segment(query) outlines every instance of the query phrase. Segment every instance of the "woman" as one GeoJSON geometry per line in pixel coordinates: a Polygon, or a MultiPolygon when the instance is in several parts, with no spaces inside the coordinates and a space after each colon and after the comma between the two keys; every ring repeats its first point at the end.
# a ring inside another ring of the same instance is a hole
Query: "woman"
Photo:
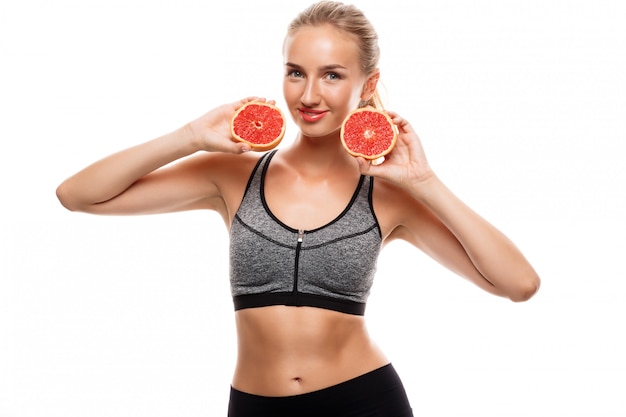
{"type": "Polygon", "coordinates": [[[398,143],[382,164],[376,166],[345,153],[339,139],[340,125],[351,110],[364,105],[380,106],[376,90],[379,77],[377,36],[369,21],[354,7],[323,0],[304,11],[290,25],[284,44],[284,98],[299,131],[291,147],[262,154],[248,152],[248,145],[232,141],[228,123],[238,107],[257,98],[249,98],[217,108],[173,132],[102,159],[67,179],[56,191],[61,202],[67,209],[98,214],[146,214],[198,209],[216,210],[230,229],[231,279],[238,338],[238,356],[231,389],[229,416],[412,416],[404,388],[388,359],[369,338],[363,316],[380,246],[397,238],[411,243],[456,273],[489,292],[516,301],[528,300],[539,288],[539,278],[522,254],[504,235],[460,201],[438,178],[427,162],[420,141],[410,124],[397,113],[388,112],[399,129],[398,143]],[[349,258],[359,258],[353,265],[344,263],[349,258]],[[360,256],[344,256],[348,250],[360,256]]]}

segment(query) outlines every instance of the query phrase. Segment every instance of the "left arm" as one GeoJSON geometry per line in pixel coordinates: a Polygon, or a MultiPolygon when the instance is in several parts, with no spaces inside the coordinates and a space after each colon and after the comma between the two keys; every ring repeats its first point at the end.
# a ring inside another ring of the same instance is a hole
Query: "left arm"
{"type": "Polygon", "coordinates": [[[359,158],[359,163],[362,173],[383,178],[402,190],[406,196],[398,225],[388,238],[400,238],[420,248],[443,265],[492,293],[509,298],[514,301],[526,301],[539,289],[540,280],[533,268],[515,245],[500,231],[475,212],[452,193],[430,168],[426,159],[419,139],[407,121],[394,113],[389,113],[400,132],[396,146],[382,165],[374,166],[359,158]]]}

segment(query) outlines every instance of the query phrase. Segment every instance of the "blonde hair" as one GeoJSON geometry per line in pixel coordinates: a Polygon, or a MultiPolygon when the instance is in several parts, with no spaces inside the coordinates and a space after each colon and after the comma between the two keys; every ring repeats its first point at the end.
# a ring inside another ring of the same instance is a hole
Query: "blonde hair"
{"type": "MultiPolygon", "coordinates": [[[[378,43],[378,36],[376,30],[361,10],[354,6],[335,1],[323,0],[313,4],[303,11],[292,21],[288,27],[287,36],[293,34],[297,29],[307,26],[318,26],[329,24],[346,33],[353,35],[356,39],[362,72],[367,75],[371,75],[377,70],[380,57],[380,49],[378,43]]],[[[377,87],[371,98],[366,101],[361,101],[359,107],[371,106],[380,109],[384,107],[377,87]]]]}

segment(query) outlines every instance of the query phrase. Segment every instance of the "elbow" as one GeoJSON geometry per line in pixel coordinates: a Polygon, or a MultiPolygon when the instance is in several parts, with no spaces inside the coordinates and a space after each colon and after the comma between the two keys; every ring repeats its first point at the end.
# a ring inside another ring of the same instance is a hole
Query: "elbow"
{"type": "Polygon", "coordinates": [[[70,211],[78,211],[78,206],[74,203],[72,197],[71,199],[72,193],[68,189],[67,184],[63,183],[57,187],[56,192],[56,196],[59,201],[63,207],[70,211]]]}
{"type": "Polygon", "coordinates": [[[524,302],[530,300],[538,291],[540,287],[540,279],[535,273],[529,276],[524,278],[509,294],[509,299],[514,302],[524,302]]]}

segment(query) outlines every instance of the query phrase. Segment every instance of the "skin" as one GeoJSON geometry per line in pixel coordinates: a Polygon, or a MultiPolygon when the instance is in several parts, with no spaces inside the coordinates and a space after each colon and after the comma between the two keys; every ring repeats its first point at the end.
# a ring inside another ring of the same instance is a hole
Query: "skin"
{"type": "MultiPolygon", "coordinates": [[[[338,129],[346,115],[374,93],[380,73],[364,74],[360,68],[354,38],[330,26],[300,28],[286,39],[284,47],[284,95],[288,110],[300,130],[292,145],[276,154],[268,170],[265,191],[269,207],[282,222],[296,229],[314,229],[330,222],[346,207],[361,174],[376,176],[373,202],[385,243],[400,238],[423,251],[452,271],[490,293],[517,301],[527,301],[539,288],[539,277],[525,258],[510,240],[466,205],[446,187],[429,166],[419,139],[409,122],[394,112],[388,112],[399,129],[398,142],[383,164],[375,166],[360,158],[351,157],[341,146],[338,129]]],[[[250,174],[260,154],[248,151],[246,144],[234,142],[230,137],[229,122],[236,109],[247,101],[264,99],[250,97],[215,109],[175,131],[104,158],[67,179],[57,189],[58,199],[69,210],[108,215],[150,214],[200,209],[217,211],[229,228],[241,200],[250,174]]],[[[310,307],[268,306],[235,312],[238,338],[238,357],[232,385],[239,390],[260,395],[279,396],[300,394],[331,386],[382,366],[390,362],[369,337],[363,317],[310,307]]]]}

